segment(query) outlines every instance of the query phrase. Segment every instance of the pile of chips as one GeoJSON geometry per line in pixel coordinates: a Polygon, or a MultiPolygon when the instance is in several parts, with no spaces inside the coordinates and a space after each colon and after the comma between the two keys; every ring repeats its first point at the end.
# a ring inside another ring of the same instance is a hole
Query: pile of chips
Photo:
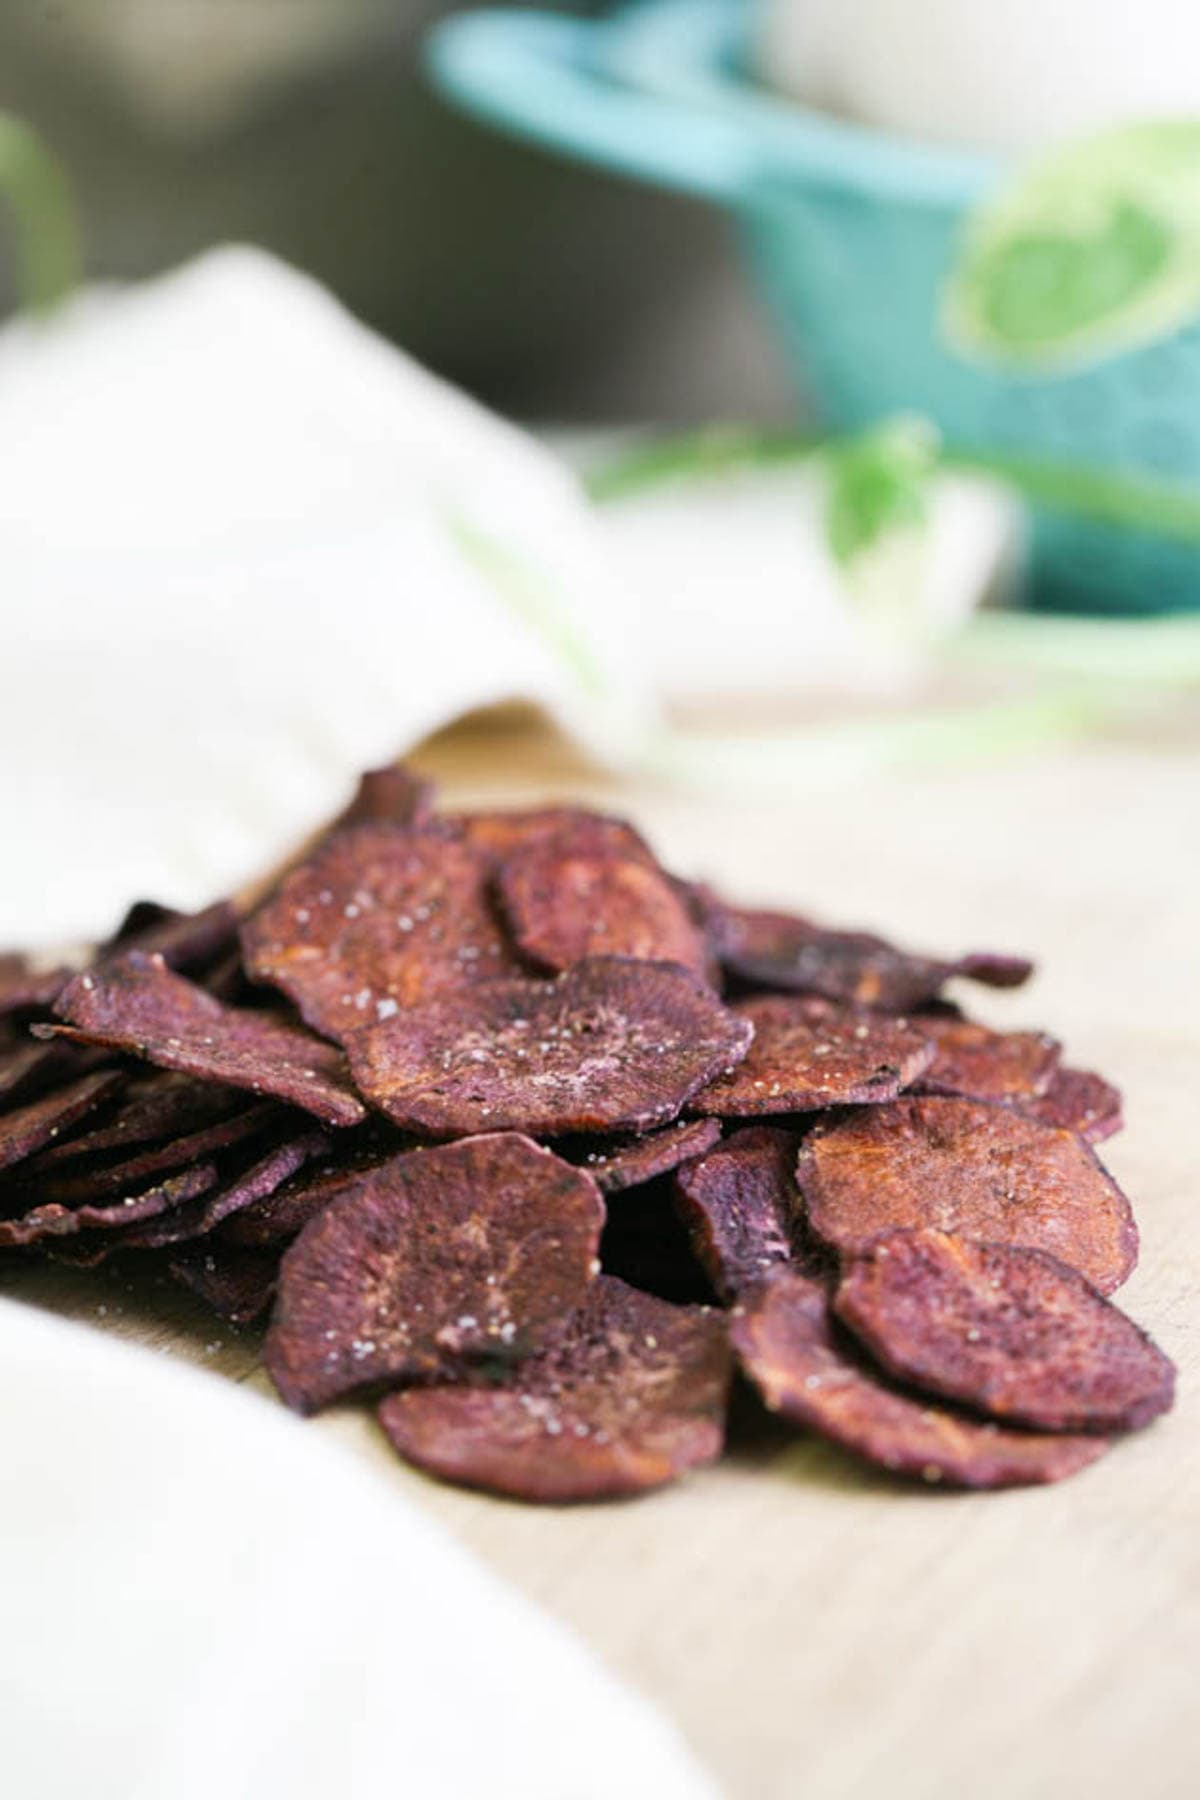
{"type": "Polygon", "coordinates": [[[83,969],[42,969],[20,953],[0,957],[0,1253],[94,1265],[119,1256],[161,1268],[238,1326],[267,1319],[265,1364],[286,1403],[305,1414],[351,1397],[376,1403],[382,1428],[402,1456],[442,1478],[536,1501],[578,1500],[649,1490],[721,1455],[734,1380],[783,1419],[897,1475],[973,1489],[1052,1480],[1079,1469],[1172,1404],[1173,1365],[1108,1298],[1133,1269],[1138,1242],[1129,1205],[1092,1148],[1121,1125],[1119,1094],[1097,1075],[1063,1066],[1054,1039],[972,1023],[944,993],[953,978],[1010,988],[1032,972],[1023,960],[986,953],[937,960],[797,916],[741,909],[667,872],[627,823],[573,808],[435,816],[428,784],[396,768],[365,775],[355,801],[253,911],[224,902],[190,917],[141,901],[83,969]]]}

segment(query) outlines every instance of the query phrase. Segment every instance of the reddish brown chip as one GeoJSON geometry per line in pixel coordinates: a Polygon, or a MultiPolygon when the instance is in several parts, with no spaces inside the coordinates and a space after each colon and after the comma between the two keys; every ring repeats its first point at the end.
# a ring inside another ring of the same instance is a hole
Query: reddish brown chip
{"type": "Polygon", "coordinates": [[[40,1204],[18,1219],[0,1220],[0,1248],[25,1247],[45,1241],[73,1237],[81,1231],[97,1237],[95,1253],[85,1253],[78,1260],[85,1263],[102,1261],[112,1247],[107,1238],[100,1240],[98,1233],[117,1234],[124,1243],[127,1230],[176,1211],[217,1185],[216,1165],[206,1162],[174,1176],[141,1193],[132,1194],[115,1203],[69,1208],[57,1203],[40,1204]]]}
{"type": "Polygon", "coordinates": [[[402,826],[424,825],[432,817],[435,789],[433,782],[404,765],[390,765],[361,774],[354,799],[328,828],[330,832],[354,825],[384,823],[402,826]]]}
{"type": "Polygon", "coordinates": [[[19,952],[0,952],[0,1019],[16,1013],[42,1011],[49,1007],[74,972],[65,966],[42,968],[31,957],[19,952]]]}
{"type": "Polygon", "coordinates": [[[707,943],[669,879],[642,854],[617,850],[598,841],[589,827],[550,835],[514,853],[500,868],[496,884],[502,908],[518,949],[536,966],[557,973],[590,956],[620,956],[678,963],[708,979],[707,943]]]}
{"type": "Polygon", "coordinates": [[[730,1337],[742,1367],[769,1409],[890,1472],[934,1484],[979,1489],[1052,1482],[1073,1474],[1105,1453],[1108,1441],[1095,1436],[1048,1435],[1002,1428],[899,1393],[861,1362],[831,1328],[826,1295],[819,1283],[784,1273],[756,1291],[733,1315],[730,1337]]]}
{"type": "Polygon", "coordinates": [[[797,915],[714,906],[709,923],[721,961],[729,973],[753,985],[793,992],[814,992],[830,999],[897,1012],[910,1012],[938,995],[947,980],[958,975],[1003,988],[1021,984],[1033,971],[1027,960],[975,952],[953,961],[908,954],[873,934],[830,930],[797,915]]]}
{"type": "Polygon", "coordinates": [[[518,1366],[503,1386],[447,1386],[412,1389],[389,1396],[379,1408],[382,1426],[400,1455],[444,1480],[536,1502],[582,1501],[629,1495],[657,1488],[721,1454],[731,1364],[724,1319],[700,1309],[672,1306],[602,1275],[577,1311],[542,1350],[518,1366]]]}
{"type": "Polygon", "coordinates": [[[296,1237],[307,1223],[327,1206],[334,1197],[359,1176],[378,1167],[397,1153],[394,1148],[389,1154],[376,1150],[348,1163],[343,1160],[339,1142],[339,1162],[334,1166],[306,1167],[270,1193],[259,1198],[227,1218],[219,1228],[222,1242],[247,1248],[281,1247],[296,1237]]]}
{"type": "Polygon", "coordinates": [[[114,1249],[155,1249],[203,1237],[234,1214],[275,1192],[306,1163],[329,1153],[330,1140],[317,1130],[275,1145],[239,1174],[222,1182],[215,1192],[146,1225],[122,1234],[114,1249]]]}
{"type": "Polygon", "coordinates": [[[844,1273],[835,1301],[837,1313],[892,1376],[1007,1421],[1053,1431],[1115,1432],[1141,1427],[1172,1405],[1175,1367],[1140,1329],[1073,1270],[1042,1252],[1003,1245],[973,1243],[935,1230],[892,1232],[877,1240],[844,1273]]]}
{"type": "Polygon", "coordinates": [[[151,901],[136,902],[101,955],[99,966],[106,967],[113,953],[139,952],[144,955],[160,955],[169,968],[182,971],[192,970],[212,962],[235,943],[239,915],[233,901],[222,900],[195,914],[180,913],[151,901]]]}
{"type": "Polygon", "coordinates": [[[623,1134],[617,1137],[559,1141],[555,1147],[557,1152],[592,1175],[603,1193],[613,1193],[644,1184],[674,1169],[691,1158],[701,1155],[720,1139],[721,1124],[713,1118],[690,1121],[680,1121],[648,1134],[623,1134]]]}
{"type": "Polygon", "coordinates": [[[628,1128],[644,1130],[672,1119],[700,1086],[744,1056],[753,1028],[722,1006],[698,978],[673,965],[613,958],[585,961],[552,981],[502,981],[416,1008],[360,1033],[348,1046],[354,1077],[361,1091],[398,1125],[437,1137],[494,1129],[513,1129],[549,1135],[628,1128]]]}
{"type": "MultiPolygon", "coordinates": [[[[129,1080],[117,1108],[104,1124],[41,1153],[38,1162],[39,1171],[80,1157],[90,1157],[142,1144],[158,1144],[246,1111],[245,1091],[196,1080],[192,1076],[153,1071],[129,1080]]],[[[38,1047],[72,1054],[70,1045],[52,1043],[38,1047]]]]}
{"type": "Polygon", "coordinates": [[[98,1070],[0,1115],[0,1169],[6,1169],[26,1160],[86,1116],[121,1087],[126,1076],[120,1070],[98,1070]]]}
{"type": "Polygon", "coordinates": [[[357,1179],[308,1224],[282,1260],[278,1301],[265,1352],[267,1369],[288,1405],[308,1413],[350,1392],[375,1383],[453,1376],[484,1358],[514,1360],[538,1348],[553,1325],[580,1303],[594,1274],[604,1213],[601,1196],[590,1178],[518,1134],[496,1134],[402,1155],[357,1179]]]}
{"type": "Polygon", "coordinates": [[[24,1184],[35,1184],[43,1198],[73,1206],[115,1194],[136,1192],[139,1185],[155,1175],[179,1169],[260,1133],[276,1118],[289,1116],[273,1105],[262,1104],[169,1141],[141,1149],[118,1162],[96,1165],[89,1162],[81,1168],[46,1168],[42,1156],[27,1165],[20,1176],[24,1184]]]}
{"type": "Polygon", "coordinates": [[[479,812],[453,816],[446,822],[461,833],[467,842],[495,865],[550,838],[572,837],[576,842],[588,842],[594,849],[606,848],[618,854],[640,858],[653,867],[657,862],[645,841],[629,822],[585,809],[565,807],[539,809],[479,812]]]}
{"type": "Polygon", "coordinates": [[[143,1058],[158,1066],[284,1100],[336,1126],[354,1125],[366,1117],[366,1110],[351,1088],[342,1053],[303,1030],[258,1012],[232,1009],[167,968],[161,957],[132,952],[77,977],[59,998],[55,1010],[70,1026],[51,1028],[80,1041],[105,1045],[143,1058]]]}
{"type": "Polygon", "coordinates": [[[715,1149],[678,1169],[675,1178],[676,1207],[688,1230],[695,1254],[720,1298],[728,1303],[775,1271],[792,1263],[803,1237],[802,1210],[794,1175],[799,1138],[792,1132],[772,1127],[749,1127],[734,1133],[715,1149]]]}
{"type": "Polygon", "coordinates": [[[956,1099],[907,1097],[884,1107],[865,1109],[837,1122],[816,1127],[801,1148],[797,1171],[813,1231],[844,1254],[858,1254],[880,1233],[897,1228],[931,1227],[979,1241],[1013,1244],[1043,1250],[1083,1273],[1102,1293],[1110,1293],[1127,1278],[1137,1259],[1137,1235],[1128,1201],[1085,1143],[1073,1133],[1041,1124],[1010,1108],[956,1099]]]}
{"type": "Polygon", "coordinates": [[[1056,1070],[1046,1091],[1038,1098],[1020,1103],[1020,1111],[1049,1125],[1074,1130],[1094,1145],[1121,1131],[1123,1124],[1122,1099],[1121,1092],[1095,1072],[1061,1067],[1056,1070]]]}
{"type": "Polygon", "coordinates": [[[917,1024],[835,1004],[818,997],[764,996],[739,1003],[732,1009],[754,1027],[754,1037],[746,1057],[730,1073],[719,1076],[691,1100],[690,1111],[729,1117],[800,1112],[858,1103],[879,1103],[892,1100],[927,1070],[934,1056],[933,1044],[917,1024]]]}
{"type": "Polygon", "coordinates": [[[411,829],[377,823],[346,828],[325,839],[310,858],[287,875],[278,889],[241,928],[247,972],[286,991],[312,1027],[337,1040],[435,996],[516,972],[521,966],[492,908],[488,859],[442,825],[411,829]]]}
{"type": "Polygon", "coordinates": [[[920,1018],[916,1023],[934,1042],[937,1054],[920,1079],[921,1091],[998,1102],[1034,1098],[1049,1089],[1059,1062],[1061,1046],[1046,1034],[1031,1032],[998,1032],[966,1019],[933,1015],[920,1018]]]}
{"type": "Polygon", "coordinates": [[[267,1313],[276,1290],[279,1257],[269,1252],[217,1246],[206,1240],[205,1244],[173,1255],[169,1265],[172,1276],[192,1292],[221,1318],[236,1326],[245,1326],[255,1323],[267,1313]]]}

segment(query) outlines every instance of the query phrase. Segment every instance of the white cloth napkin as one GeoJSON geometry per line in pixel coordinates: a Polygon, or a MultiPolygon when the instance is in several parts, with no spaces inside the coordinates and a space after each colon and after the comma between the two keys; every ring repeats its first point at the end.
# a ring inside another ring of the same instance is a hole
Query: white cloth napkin
{"type": "Polygon", "coordinates": [[[0,743],[5,880],[0,885],[0,944],[93,937],[115,922],[132,895],[195,906],[266,868],[348,796],[356,770],[395,757],[434,728],[478,706],[516,698],[536,702],[607,760],[635,755],[650,716],[635,659],[621,650],[617,583],[575,482],[555,457],[369,332],[314,282],[258,251],[226,248],[138,289],[86,294],[47,325],[17,324],[0,333],[0,743]]]}
{"type": "Polygon", "coordinates": [[[227,1382],[0,1300],[0,1530],[4,1546],[0,1692],[3,1791],[15,1800],[250,1800],[481,1800],[713,1799],[714,1789],[665,1721],[616,1681],[578,1644],[322,1434],[227,1382]]]}

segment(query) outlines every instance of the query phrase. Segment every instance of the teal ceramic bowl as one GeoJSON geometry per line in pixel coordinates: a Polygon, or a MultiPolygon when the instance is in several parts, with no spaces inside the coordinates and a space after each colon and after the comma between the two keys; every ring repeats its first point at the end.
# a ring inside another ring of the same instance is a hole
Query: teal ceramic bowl
{"type": "MultiPolygon", "coordinates": [[[[1190,328],[1160,343],[1063,377],[1018,379],[959,358],[938,331],[940,297],[965,211],[1005,173],[1001,161],[865,129],[775,98],[742,74],[746,6],[739,0],[655,0],[596,23],[526,11],[473,13],[445,21],[428,39],[429,66],[442,90],[475,116],[589,162],[726,206],[739,221],[747,254],[789,356],[806,410],[834,430],[858,429],[892,413],[916,411],[931,417],[957,451],[1045,458],[1200,486],[1200,329],[1190,328]]],[[[1200,608],[1200,553],[1190,544],[1044,509],[1034,514],[1030,590],[1033,603],[1055,609],[1130,615],[1200,608]]]]}

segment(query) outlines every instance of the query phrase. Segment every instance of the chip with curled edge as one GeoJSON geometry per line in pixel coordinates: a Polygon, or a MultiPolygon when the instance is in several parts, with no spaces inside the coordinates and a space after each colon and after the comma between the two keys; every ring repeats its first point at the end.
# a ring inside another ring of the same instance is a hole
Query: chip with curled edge
{"type": "Polygon", "coordinates": [[[714,1075],[741,1060],[752,1037],[752,1025],[725,1009],[701,980],[675,965],[600,957],[580,963],[553,981],[498,981],[409,1010],[348,1040],[351,1068],[360,1090],[398,1126],[442,1138],[501,1128],[553,1136],[624,1128],[644,1130],[674,1119],[688,1099],[714,1075]]]}
{"type": "Polygon", "coordinates": [[[821,1284],[791,1273],[778,1275],[734,1311],[730,1338],[742,1368],[771,1411],[826,1438],[887,1472],[937,1485],[982,1489],[1053,1482],[1077,1472],[1103,1454],[1109,1442],[1100,1436],[1045,1434],[1002,1427],[898,1391],[840,1340],[830,1320],[827,1297],[821,1284]]]}
{"type": "Polygon", "coordinates": [[[735,1004],[732,1010],[753,1025],[754,1036],[746,1057],[729,1073],[720,1075],[690,1101],[690,1111],[727,1117],[744,1117],[821,1110],[829,1107],[890,1101],[924,1075],[933,1060],[934,1049],[921,1024],[836,1004],[817,997],[765,996],[735,1004]]]}
{"type": "Polygon", "coordinates": [[[375,823],[337,829],[291,872],[243,925],[241,935],[246,970],[255,979],[285,991],[313,1029],[337,1040],[442,994],[515,973],[523,968],[495,911],[490,891],[491,866],[487,857],[443,823],[411,828],[375,823]]]}
{"type": "Polygon", "coordinates": [[[731,1362],[724,1319],[705,1308],[676,1306],[638,1291],[611,1276],[599,1276],[579,1308],[535,1355],[518,1365],[501,1383],[412,1388],[384,1399],[379,1416],[386,1434],[403,1457],[442,1479],[526,1500],[552,1503],[618,1497],[658,1488],[721,1454],[731,1362]]]}
{"type": "Polygon", "coordinates": [[[38,1029],[125,1052],[161,1067],[284,1101],[308,1111],[331,1125],[346,1126],[362,1122],[367,1110],[352,1088],[341,1051],[298,1027],[256,1011],[228,1007],[185,978],[169,970],[160,956],[132,952],[75,978],[58,998],[54,1011],[67,1024],[38,1029]]]}
{"type": "Polygon", "coordinates": [[[694,1253],[720,1298],[730,1302],[777,1271],[791,1265],[803,1242],[802,1208],[794,1178],[799,1135],[779,1127],[751,1126],[733,1133],[715,1148],[678,1169],[674,1178],[675,1206],[688,1230],[694,1253]]]}
{"type": "Polygon", "coordinates": [[[834,1305],[839,1316],[893,1377],[1006,1421],[1049,1430],[1115,1432],[1143,1426],[1170,1406],[1174,1391],[1175,1368],[1147,1335],[1075,1271],[1042,1252],[999,1244],[977,1244],[934,1230],[892,1232],[876,1240],[844,1270],[834,1305]]]}
{"type": "Polygon", "coordinates": [[[878,1234],[896,1228],[931,1227],[979,1241],[1015,1244],[1048,1252],[1079,1271],[1104,1294],[1120,1286],[1137,1262],[1137,1234],[1128,1200],[1079,1136],[1029,1119],[1014,1108],[949,1098],[908,1096],[883,1107],[867,1108],[813,1129],[801,1147],[796,1171],[814,1233],[844,1255],[860,1253],[878,1234]]]}
{"type": "Polygon", "coordinates": [[[266,1367],[285,1401],[297,1411],[312,1412],[347,1393],[379,1383],[453,1377],[482,1360],[512,1361],[535,1351],[554,1325],[580,1304],[595,1273],[605,1208],[592,1179],[521,1135],[500,1132],[406,1153],[354,1179],[303,1231],[282,1259],[277,1304],[266,1346],[266,1367]]]}

